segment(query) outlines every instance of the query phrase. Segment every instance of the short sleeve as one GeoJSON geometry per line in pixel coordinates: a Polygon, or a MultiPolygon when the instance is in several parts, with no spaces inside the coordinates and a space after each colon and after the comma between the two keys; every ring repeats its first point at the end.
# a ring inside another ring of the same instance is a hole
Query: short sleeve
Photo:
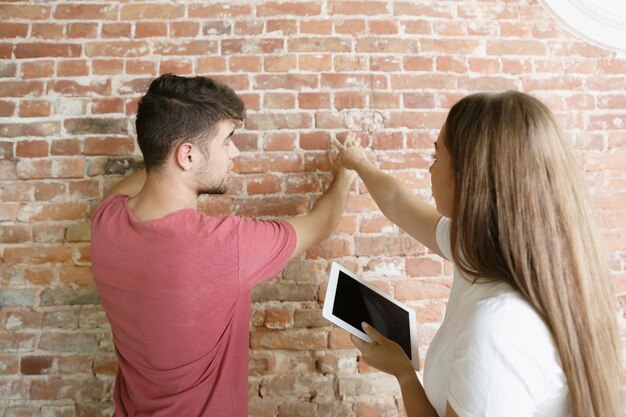
{"type": "Polygon", "coordinates": [[[293,254],[296,244],[296,234],[291,224],[285,221],[267,221],[241,217],[238,225],[239,279],[242,290],[247,290],[262,281],[276,276],[286,265],[293,254]]]}
{"type": "Polygon", "coordinates": [[[436,229],[436,241],[439,248],[441,252],[447,260],[452,261],[451,240],[450,236],[451,230],[451,219],[442,216],[438,222],[436,229]]]}
{"type": "Polygon", "coordinates": [[[450,370],[447,399],[452,407],[460,417],[497,417],[501,416],[522,417],[533,417],[538,404],[543,400],[547,377],[545,373],[553,368],[544,360],[546,353],[552,350],[551,339],[539,318],[533,316],[533,312],[526,311],[525,307],[503,308],[494,307],[493,303],[482,303],[467,318],[466,324],[455,341],[453,359],[450,370]]]}

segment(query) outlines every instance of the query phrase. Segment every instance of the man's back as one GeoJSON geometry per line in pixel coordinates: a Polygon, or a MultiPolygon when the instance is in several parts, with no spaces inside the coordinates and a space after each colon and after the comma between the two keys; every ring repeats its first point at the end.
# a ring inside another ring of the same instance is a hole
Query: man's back
{"type": "Polygon", "coordinates": [[[93,273],[106,314],[111,324],[120,366],[115,391],[116,415],[187,416],[247,416],[247,371],[250,288],[257,283],[278,274],[292,256],[296,241],[294,230],[287,222],[267,222],[238,217],[219,218],[209,217],[190,209],[182,209],[160,219],[144,222],[136,218],[127,203],[128,196],[115,195],[103,202],[94,215],[92,225],[93,273]]]}

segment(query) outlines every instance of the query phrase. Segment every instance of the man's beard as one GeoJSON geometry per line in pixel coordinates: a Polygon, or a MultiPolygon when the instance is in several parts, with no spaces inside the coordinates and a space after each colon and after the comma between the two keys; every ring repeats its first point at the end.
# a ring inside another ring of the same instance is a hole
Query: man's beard
{"type": "Polygon", "coordinates": [[[220,195],[226,193],[228,189],[228,185],[226,180],[225,180],[220,183],[220,184],[212,186],[203,186],[197,189],[197,195],[206,194],[220,195]]]}
{"type": "Polygon", "coordinates": [[[205,194],[209,194],[220,195],[225,193],[228,189],[228,178],[227,174],[218,184],[205,184],[202,182],[206,182],[207,170],[205,170],[198,173],[196,178],[199,185],[196,191],[197,195],[205,194]]]}

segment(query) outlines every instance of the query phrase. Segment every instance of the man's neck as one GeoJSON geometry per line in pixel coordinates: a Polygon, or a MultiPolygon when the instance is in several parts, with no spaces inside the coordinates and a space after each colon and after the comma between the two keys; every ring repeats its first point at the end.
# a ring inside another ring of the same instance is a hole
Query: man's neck
{"type": "Polygon", "coordinates": [[[136,217],[143,221],[147,221],[161,218],[182,209],[189,208],[196,210],[198,205],[197,193],[180,180],[154,172],[149,172],[143,187],[137,195],[129,199],[128,205],[134,213],[136,217]]]}

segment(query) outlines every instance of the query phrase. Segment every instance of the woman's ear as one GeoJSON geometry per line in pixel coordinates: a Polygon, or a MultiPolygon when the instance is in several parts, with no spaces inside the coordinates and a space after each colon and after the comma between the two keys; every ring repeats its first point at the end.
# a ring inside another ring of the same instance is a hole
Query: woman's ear
{"type": "Polygon", "coordinates": [[[175,156],[176,162],[179,167],[185,171],[191,170],[194,161],[195,163],[194,146],[189,142],[184,142],[176,147],[175,156]]]}

